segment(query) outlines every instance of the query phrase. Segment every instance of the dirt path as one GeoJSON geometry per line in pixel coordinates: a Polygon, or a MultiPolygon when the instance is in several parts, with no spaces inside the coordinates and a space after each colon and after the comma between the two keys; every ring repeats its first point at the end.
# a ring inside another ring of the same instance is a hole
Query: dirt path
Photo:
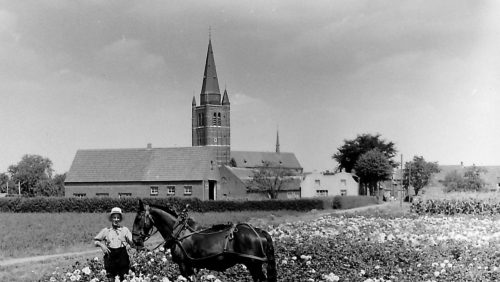
{"type": "Polygon", "coordinates": [[[100,253],[100,249],[93,249],[95,250],[91,250],[78,252],[65,253],[48,255],[37,256],[18,258],[11,259],[0,261],[0,267],[12,265],[17,264],[21,264],[42,261],[44,261],[56,258],[64,257],[68,257],[81,256],[90,254],[94,253],[98,254],[100,253]]]}
{"type": "MultiPolygon", "coordinates": [[[[45,261],[56,258],[81,256],[93,254],[100,255],[101,253],[99,249],[95,248],[96,249],[83,251],[57,254],[37,256],[18,258],[4,260],[0,260],[0,267],[13,265],[18,264],[24,264],[34,262],[45,261]]],[[[392,202],[390,203],[385,203],[377,205],[368,206],[344,210],[318,211],[311,214],[300,217],[300,220],[313,220],[325,215],[334,214],[351,213],[360,212],[372,209],[374,210],[393,209],[399,207],[399,202],[392,202]]],[[[291,219],[281,219],[281,221],[287,221],[291,219]]],[[[151,242],[158,244],[160,241],[156,242],[151,242]]]]}

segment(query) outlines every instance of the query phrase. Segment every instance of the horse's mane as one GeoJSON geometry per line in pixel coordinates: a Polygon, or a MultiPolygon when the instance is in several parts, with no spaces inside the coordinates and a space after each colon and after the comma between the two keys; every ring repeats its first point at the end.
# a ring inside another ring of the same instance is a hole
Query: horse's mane
{"type": "Polygon", "coordinates": [[[180,216],[173,210],[166,206],[161,206],[153,204],[148,205],[151,207],[153,207],[159,209],[166,212],[175,217],[176,217],[180,216]]]}

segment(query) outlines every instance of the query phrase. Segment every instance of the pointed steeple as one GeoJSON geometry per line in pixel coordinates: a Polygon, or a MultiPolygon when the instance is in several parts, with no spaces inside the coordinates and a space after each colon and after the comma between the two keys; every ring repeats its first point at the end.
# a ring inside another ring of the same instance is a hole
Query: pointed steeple
{"type": "Polygon", "coordinates": [[[280,149],[279,136],[279,130],[277,130],[276,143],[276,153],[280,153],[280,149]]]}
{"type": "Polygon", "coordinates": [[[222,100],[222,105],[230,105],[229,98],[228,99],[227,89],[225,89],[224,92],[222,100]]]}
{"type": "Polygon", "coordinates": [[[192,105],[193,107],[196,106],[196,100],[194,95],[193,94],[192,105]]]}
{"type": "Polygon", "coordinates": [[[208,48],[204,73],[203,82],[200,97],[200,102],[202,105],[207,104],[215,104],[220,105],[220,92],[216,70],[213,52],[212,48],[211,39],[209,39],[209,43],[208,48]]]}

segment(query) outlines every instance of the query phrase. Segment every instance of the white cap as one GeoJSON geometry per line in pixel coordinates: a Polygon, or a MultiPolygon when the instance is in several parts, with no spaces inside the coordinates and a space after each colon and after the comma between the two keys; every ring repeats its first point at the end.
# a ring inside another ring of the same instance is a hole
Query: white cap
{"type": "Polygon", "coordinates": [[[122,216],[122,212],[121,208],[117,207],[116,207],[112,208],[112,209],[110,213],[110,217],[114,214],[120,214],[118,215],[122,216]]]}

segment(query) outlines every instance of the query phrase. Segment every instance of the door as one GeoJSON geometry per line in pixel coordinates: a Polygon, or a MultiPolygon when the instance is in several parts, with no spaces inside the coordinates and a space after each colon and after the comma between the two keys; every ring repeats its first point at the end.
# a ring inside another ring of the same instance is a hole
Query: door
{"type": "Polygon", "coordinates": [[[216,200],[216,181],[209,180],[209,200],[216,200]]]}

